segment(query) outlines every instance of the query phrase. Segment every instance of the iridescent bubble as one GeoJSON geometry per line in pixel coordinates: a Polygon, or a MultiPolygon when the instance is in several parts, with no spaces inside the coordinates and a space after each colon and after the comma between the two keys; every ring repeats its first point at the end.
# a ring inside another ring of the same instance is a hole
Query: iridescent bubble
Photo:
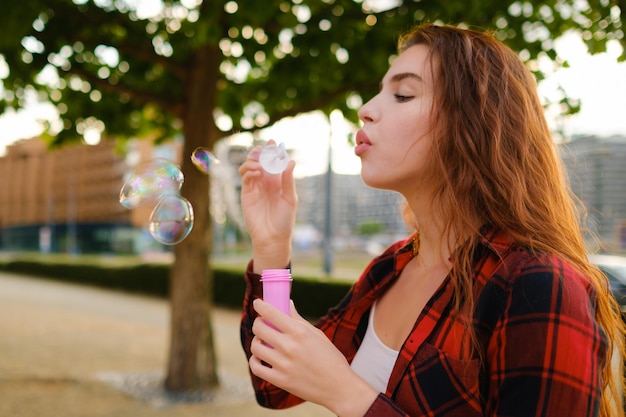
{"type": "Polygon", "coordinates": [[[280,143],[279,145],[271,144],[268,145],[263,148],[259,156],[259,161],[263,169],[270,174],[278,174],[282,172],[287,168],[289,161],[288,155],[286,151],[284,143],[280,143]]]}
{"type": "Polygon", "coordinates": [[[215,164],[216,165],[221,162],[206,148],[202,147],[198,147],[192,152],[191,156],[191,160],[194,165],[203,173],[208,174],[215,164]]]}
{"type": "Polygon", "coordinates": [[[141,164],[133,171],[121,189],[119,199],[120,203],[125,207],[130,209],[138,207],[147,203],[152,203],[162,196],[171,194],[178,195],[185,179],[181,170],[175,163],[165,159],[154,159],[141,164]]]}
{"type": "Polygon", "coordinates": [[[179,243],[186,238],[193,228],[194,220],[193,209],[189,201],[182,197],[173,195],[165,195],[159,199],[151,214],[150,219],[149,230],[152,237],[157,241],[163,244],[172,245],[179,243]]]}

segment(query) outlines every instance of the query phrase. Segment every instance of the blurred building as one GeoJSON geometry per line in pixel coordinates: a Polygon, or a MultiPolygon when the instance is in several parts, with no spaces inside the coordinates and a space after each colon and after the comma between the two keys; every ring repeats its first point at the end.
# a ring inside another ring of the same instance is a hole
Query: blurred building
{"type": "Polygon", "coordinates": [[[0,233],[2,248],[13,250],[65,251],[70,252],[78,251],[77,239],[81,240],[81,246],[88,251],[110,251],[118,249],[111,247],[111,236],[119,229],[128,229],[130,222],[129,213],[118,203],[119,189],[125,169],[124,158],[115,152],[113,143],[104,141],[97,146],[73,145],[50,151],[42,139],[22,140],[7,147],[6,155],[0,159],[0,233]]]}
{"type": "Polygon", "coordinates": [[[374,223],[379,225],[383,233],[393,235],[400,233],[406,234],[406,227],[401,217],[401,209],[404,199],[400,194],[389,191],[376,189],[366,186],[359,175],[349,175],[332,173],[331,190],[327,192],[327,173],[319,175],[296,179],[299,200],[297,216],[297,223],[314,225],[320,232],[324,230],[326,220],[325,215],[326,199],[330,197],[331,217],[331,229],[335,238],[339,239],[356,234],[362,225],[368,223],[374,223]]]}
{"type": "Polygon", "coordinates": [[[626,136],[615,136],[604,138],[592,136],[579,136],[560,146],[561,154],[566,166],[569,178],[573,191],[582,202],[588,213],[588,217],[586,227],[600,238],[601,250],[608,252],[622,252],[626,250],[626,136]]]}
{"type": "MultiPolygon", "coordinates": [[[[50,150],[42,139],[21,140],[8,147],[5,156],[0,158],[0,249],[14,251],[68,252],[73,253],[139,253],[149,250],[168,250],[152,240],[147,231],[152,206],[128,210],[119,203],[119,194],[126,177],[140,163],[157,157],[177,162],[181,160],[182,143],[178,140],[157,146],[146,140],[129,141],[125,146],[124,152],[119,152],[114,141],[104,141],[95,146],[76,144],[50,150]]],[[[297,179],[299,199],[298,218],[298,230],[306,233],[313,244],[318,244],[326,222],[325,206],[327,196],[331,198],[332,235],[339,239],[354,235],[363,223],[378,223],[386,234],[405,230],[399,214],[401,198],[398,194],[369,188],[363,184],[359,175],[340,175],[333,172],[332,191],[326,192],[326,174],[297,179]]],[[[218,253],[245,228],[239,202],[241,184],[238,172],[239,165],[246,159],[247,147],[220,142],[215,148],[215,154],[221,162],[212,173],[211,215],[214,221],[215,249],[218,253]]]]}
{"type": "MultiPolygon", "coordinates": [[[[35,138],[17,142],[7,147],[6,155],[0,158],[0,249],[12,251],[64,252],[69,253],[123,253],[136,252],[142,246],[137,234],[142,235],[147,226],[151,208],[126,209],[119,202],[119,194],[127,173],[138,163],[159,156],[170,158],[178,156],[176,146],[154,148],[148,141],[134,141],[129,143],[125,152],[119,152],[114,141],[103,141],[93,146],[80,143],[68,145],[57,149],[49,149],[43,139],[35,138]]],[[[151,244],[149,239],[145,238],[147,245],[151,244]]]]}
{"type": "MultiPolygon", "coordinates": [[[[0,157],[0,246],[1,250],[82,253],[140,253],[152,250],[170,250],[152,240],[147,230],[152,206],[128,210],[119,203],[119,192],[129,172],[142,162],[156,158],[163,158],[178,162],[182,159],[182,141],[173,141],[155,147],[149,140],[129,141],[121,153],[113,141],[104,141],[95,146],[77,144],[50,151],[41,139],[30,139],[18,142],[8,147],[5,157],[0,157]]],[[[376,224],[390,240],[407,232],[401,216],[402,197],[397,193],[369,188],[362,181],[359,175],[332,174],[330,185],[326,173],[297,179],[299,203],[297,215],[297,236],[307,248],[320,244],[326,225],[327,199],[330,198],[331,231],[335,246],[340,246],[355,236],[363,224],[376,224]]],[[[579,137],[559,146],[574,190],[590,213],[587,226],[600,237],[604,250],[613,252],[626,251],[626,137],[579,137]]],[[[225,248],[245,229],[239,203],[240,181],[237,168],[245,158],[248,148],[223,141],[216,145],[215,154],[221,162],[211,176],[211,213],[214,223],[216,253],[225,248]]]]}

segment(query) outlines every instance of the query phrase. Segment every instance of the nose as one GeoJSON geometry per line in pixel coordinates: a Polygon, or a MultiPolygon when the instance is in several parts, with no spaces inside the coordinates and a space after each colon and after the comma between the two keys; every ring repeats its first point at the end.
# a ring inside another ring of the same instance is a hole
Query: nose
{"type": "Polygon", "coordinates": [[[361,107],[358,111],[358,116],[360,120],[364,123],[367,122],[371,122],[375,120],[375,113],[373,107],[373,98],[367,102],[361,106],[361,107]]]}

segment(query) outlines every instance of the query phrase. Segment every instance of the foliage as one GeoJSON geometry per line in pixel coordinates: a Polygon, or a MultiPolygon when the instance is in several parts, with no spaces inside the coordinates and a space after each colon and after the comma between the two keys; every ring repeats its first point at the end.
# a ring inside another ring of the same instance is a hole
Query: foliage
{"type": "MultiPolygon", "coordinates": [[[[19,259],[8,261],[0,261],[0,271],[15,273],[43,278],[94,286],[159,297],[169,297],[168,283],[169,265],[161,263],[155,264],[120,265],[102,265],[79,262],[52,262],[41,259],[34,260],[19,259]]],[[[299,312],[306,317],[313,319],[321,317],[330,308],[338,303],[353,283],[332,278],[322,280],[303,276],[295,276],[292,296],[299,312]]],[[[241,268],[217,268],[213,270],[215,282],[214,303],[220,307],[236,309],[241,308],[245,286],[242,276],[244,272],[241,268]]]]}
{"type": "Polygon", "coordinates": [[[161,139],[179,134],[185,112],[191,111],[185,88],[196,50],[207,47],[219,49],[219,71],[214,82],[217,87],[217,108],[201,110],[209,117],[219,114],[223,133],[251,130],[272,124],[281,118],[316,109],[328,111],[338,108],[353,119],[359,103],[376,92],[379,79],[386,69],[399,32],[423,21],[451,22],[496,30],[496,36],[516,48],[533,69],[538,57],[547,56],[558,65],[566,65],[555,53],[553,39],[569,30],[578,30],[592,53],[605,50],[607,40],[618,39],[625,46],[623,0],[562,1],[464,0],[442,2],[431,0],[370,2],[392,4],[386,11],[367,7],[369,2],[323,0],[241,0],[237,1],[165,0],[158,12],[144,17],[131,0],[24,0],[5,4],[0,20],[3,33],[0,39],[0,50],[10,70],[4,81],[4,94],[0,103],[17,108],[24,106],[28,91],[34,91],[41,100],[49,100],[58,106],[62,122],[61,130],[53,139],[58,142],[79,137],[86,127],[103,128],[97,121],[103,121],[108,135],[142,137],[148,132],[161,139]]]}
{"type": "Polygon", "coordinates": [[[370,236],[374,235],[383,231],[383,225],[379,222],[375,220],[372,220],[361,223],[358,227],[358,234],[364,236],[370,236]]]}

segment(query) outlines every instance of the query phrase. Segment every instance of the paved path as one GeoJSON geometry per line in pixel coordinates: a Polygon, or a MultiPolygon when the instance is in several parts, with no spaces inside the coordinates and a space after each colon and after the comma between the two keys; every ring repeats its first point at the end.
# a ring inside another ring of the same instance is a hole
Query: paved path
{"type": "Polygon", "coordinates": [[[169,319],[167,301],[159,299],[5,273],[0,273],[0,417],[212,417],[267,416],[320,417],[333,415],[317,405],[307,404],[283,411],[265,410],[256,404],[248,381],[246,360],[239,344],[239,312],[220,309],[214,311],[214,326],[222,387],[209,398],[198,402],[183,401],[173,402],[160,389],[167,356],[169,319]]]}

